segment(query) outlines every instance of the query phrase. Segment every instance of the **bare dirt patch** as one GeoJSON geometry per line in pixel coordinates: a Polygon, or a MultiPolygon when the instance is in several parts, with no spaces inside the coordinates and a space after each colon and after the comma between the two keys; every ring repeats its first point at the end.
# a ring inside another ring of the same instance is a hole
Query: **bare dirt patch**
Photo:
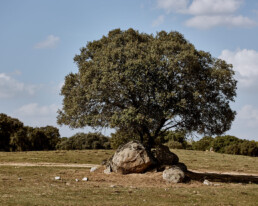
{"type": "Polygon", "coordinates": [[[94,164],[81,164],[63,163],[50,163],[44,162],[32,163],[18,162],[20,163],[10,162],[6,162],[4,163],[0,163],[0,166],[8,166],[25,167],[63,167],[80,168],[86,168],[97,167],[100,165],[94,164]]]}

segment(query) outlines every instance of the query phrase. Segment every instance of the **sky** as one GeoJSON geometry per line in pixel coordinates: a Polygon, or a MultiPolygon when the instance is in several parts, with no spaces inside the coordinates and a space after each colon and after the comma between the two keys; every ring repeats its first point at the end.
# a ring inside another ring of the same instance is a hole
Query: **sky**
{"type": "MultiPolygon", "coordinates": [[[[125,0],[17,0],[0,0],[0,112],[19,119],[26,125],[36,127],[51,125],[58,127],[62,137],[68,137],[78,132],[94,132],[91,128],[73,130],[67,126],[60,127],[56,123],[57,110],[62,108],[62,96],[60,96],[60,90],[64,82],[65,76],[72,72],[76,73],[78,69],[73,61],[73,57],[80,52],[80,48],[86,46],[87,42],[100,39],[103,35],[107,35],[109,31],[118,28],[124,30],[132,28],[144,33],[153,34],[162,30],[169,31],[177,31],[183,34],[188,41],[195,45],[196,49],[210,52],[212,56],[225,60],[232,65],[235,72],[235,77],[238,81],[237,97],[230,107],[238,113],[230,130],[226,133],[240,138],[258,141],[258,25],[258,1],[253,0],[125,0]]],[[[110,130],[104,129],[103,133],[109,136],[110,130]]]]}

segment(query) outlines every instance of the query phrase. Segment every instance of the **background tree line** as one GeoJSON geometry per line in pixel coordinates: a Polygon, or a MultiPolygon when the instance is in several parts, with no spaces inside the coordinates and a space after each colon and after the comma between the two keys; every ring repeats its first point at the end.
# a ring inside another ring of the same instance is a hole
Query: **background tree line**
{"type": "MultiPolygon", "coordinates": [[[[111,134],[111,137],[107,137],[99,133],[78,133],[68,138],[66,137],[61,138],[59,132],[58,128],[51,126],[32,128],[34,127],[25,126],[22,122],[17,119],[10,117],[5,114],[0,114],[0,151],[14,151],[53,150],[57,149],[62,150],[72,150],[95,149],[115,149],[119,147],[119,145],[124,144],[132,140],[136,140],[140,141],[139,136],[130,131],[117,130],[117,131],[111,134]]],[[[173,149],[182,149],[199,150],[203,151],[213,149],[215,152],[239,155],[258,156],[258,142],[240,139],[236,137],[228,135],[224,136],[218,136],[214,137],[206,136],[197,141],[189,141],[186,132],[182,130],[177,130],[173,131],[167,131],[161,135],[155,140],[157,144],[164,144],[173,149]]]]}
{"type": "Polygon", "coordinates": [[[53,150],[56,148],[56,144],[60,141],[60,136],[58,128],[52,126],[40,127],[33,128],[33,127],[26,126],[19,120],[15,118],[10,117],[5,114],[1,113],[0,116],[0,151],[31,151],[35,150],[39,151],[42,150],[53,150]]]}
{"type": "Polygon", "coordinates": [[[52,150],[59,149],[70,150],[93,149],[110,149],[109,138],[99,133],[90,133],[86,134],[82,133],[78,133],[69,138],[65,137],[61,138],[59,133],[59,129],[53,126],[39,127],[34,128],[32,127],[26,126],[19,120],[6,115],[2,113],[0,115],[0,151],[31,151],[52,150]]]}

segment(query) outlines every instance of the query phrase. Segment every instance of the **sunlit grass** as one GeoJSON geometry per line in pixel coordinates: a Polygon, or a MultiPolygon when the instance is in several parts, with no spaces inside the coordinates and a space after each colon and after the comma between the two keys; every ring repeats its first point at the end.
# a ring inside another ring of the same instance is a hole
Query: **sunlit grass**
{"type": "MultiPolygon", "coordinates": [[[[212,170],[224,172],[225,171],[239,172],[250,173],[258,173],[258,157],[253,157],[237,155],[219,154],[221,153],[186,150],[171,150],[179,156],[180,161],[186,164],[189,169],[200,170],[212,170]]],[[[20,152],[0,152],[0,162],[23,162],[34,163],[38,162],[61,163],[67,163],[90,164],[101,164],[103,160],[109,158],[114,152],[114,150],[78,150],[74,151],[42,151],[20,152]]]]}
{"type": "MultiPolygon", "coordinates": [[[[169,184],[162,181],[161,173],[140,175],[121,175],[115,174],[107,175],[103,174],[102,168],[92,174],[89,169],[83,168],[34,167],[26,167],[0,166],[0,205],[139,205],[143,206],[148,205],[242,205],[257,205],[258,199],[258,184],[237,184],[221,183],[217,186],[205,186],[200,182],[192,181],[186,184],[169,184]],[[88,177],[89,181],[85,182],[81,181],[83,177],[88,177]],[[54,176],[60,176],[61,180],[55,180],[54,176]],[[77,183],[75,179],[79,180],[77,183]]],[[[258,158],[253,157],[241,156],[227,155],[209,152],[178,150],[173,150],[179,157],[181,162],[185,163],[189,169],[199,170],[222,171],[237,171],[249,173],[257,173],[258,169],[258,158]]],[[[79,151],[53,151],[31,152],[18,152],[10,153],[0,152],[0,162],[26,162],[31,163],[42,162],[57,163],[100,164],[102,160],[111,156],[115,152],[112,150],[83,150],[79,151]]]]}

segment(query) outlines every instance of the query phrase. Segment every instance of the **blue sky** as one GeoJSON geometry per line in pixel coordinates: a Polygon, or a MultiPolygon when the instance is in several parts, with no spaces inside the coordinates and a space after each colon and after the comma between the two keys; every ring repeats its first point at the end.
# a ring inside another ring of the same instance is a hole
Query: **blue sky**
{"type": "MultiPolygon", "coordinates": [[[[73,62],[74,55],[79,53],[79,49],[89,41],[96,40],[107,34],[111,30],[117,28],[125,29],[133,28],[141,32],[154,34],[161,30],[181,32],[184,36],[200,50],[208,51],[215,57],[221,58],[233,64],[238,82],[237,100],[232,104],[232,108],[237,111],[237,116],[231,128],[227,133],[242,138],[258,141],[258,43],[257,39],[258,33],[258,1],[252,0],[137,0],[96,0],[92,1],[88,0],[22,0],[0,0],[0,112],[18,118],[27,125],[36,126],[56,125],[56,110],[62,106],[62,98],[59,94],[65,76],[71,72],[77,72],[76,66],[73,62]]],[[[60,132],[62,136],[69,136],[81,130],[72,130],[62,125],[60,132]]],[[[110,130],[104,130],[104,134],[109,134],[110,130]]],[[[82,131],[92,131],[89,127],[82,131]]]]}

